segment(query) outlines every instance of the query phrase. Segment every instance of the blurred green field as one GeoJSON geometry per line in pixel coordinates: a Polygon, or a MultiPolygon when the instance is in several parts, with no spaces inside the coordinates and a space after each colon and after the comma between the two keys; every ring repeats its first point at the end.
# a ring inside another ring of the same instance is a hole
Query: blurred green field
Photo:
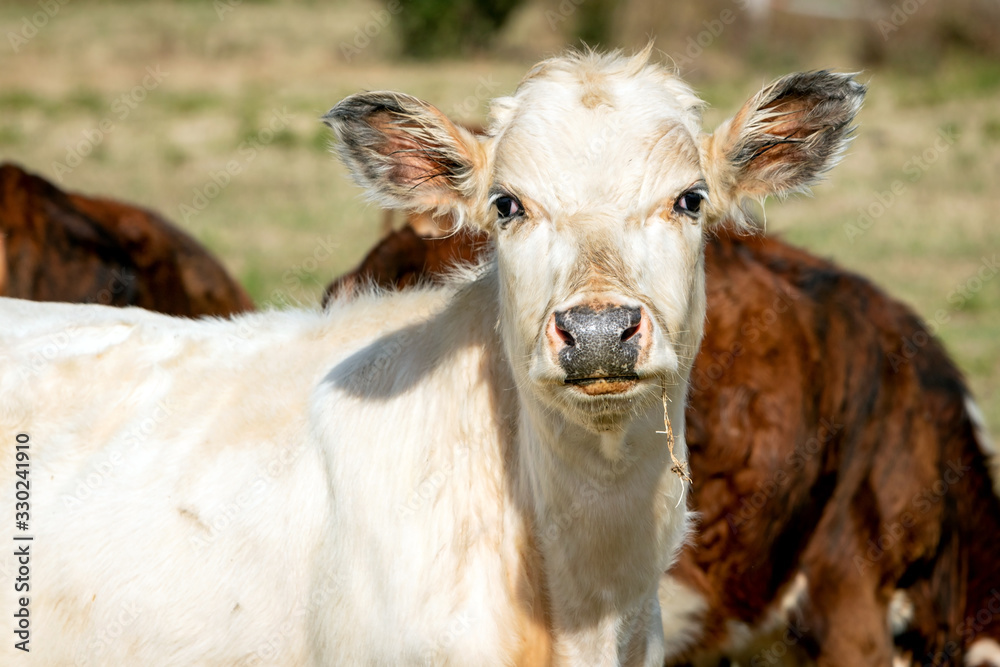
{"type": "MultiPolygon", "coordinates": [[[[461,120],[482,120],[487,98],[510,91],[533,61],[560,48],[565,37],[550,29],[545,14],[553,5],[531,5],[514,16],[493,56],[429,63],[393,61],[393,29],[378,22],[384,3],[119,2],[70,0],[28,39],[11,41],[40,10],[34,1],[0,5],[0,159],[15,161],[71,190],[110,196],[152,207],[190,231],[219,256],[259,303],[317,303],[326,282],[354,265],[381,234],[381,212],[366,204],[329,152],[330,137],[317,118],[345,95],[365,89],[400,89],[424,98],[461,120]]],[[[939,334],[968,376],[995,433],[1000,433],[1000,285],[994,265],[1000,250],[1000,229],[994,220],[1000,207],[1000,61],[947,54],[931,68],[866,69],[860,76],[871,85],[857,137],[844,161],[813,194],[766,205],[767,228],[869,277],[940,325],[939,334]]],[[[705,127],[714,126],[769,79],[794,69],[828,67],[843,70],[864,69],[850,52],[756,60],[751,64],[707,48],[683,72],[710,104],[705,127]]],[[[657,42],[666,53],[679,53],[684,45],[657,42]]]]}

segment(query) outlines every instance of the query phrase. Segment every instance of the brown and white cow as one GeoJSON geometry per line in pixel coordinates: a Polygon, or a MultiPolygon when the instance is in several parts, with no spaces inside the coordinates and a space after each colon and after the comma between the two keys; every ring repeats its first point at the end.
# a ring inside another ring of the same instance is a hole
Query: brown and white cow
{"type": "MultiPolygon", "coordinates": [[[[657,667],[665,660],[659,584],[688,535],[684,402],[704,323],[704,249],[706,229],[739,213],[744,199],[803,188],[833,163],[844,144],[865,89],[846,75],[819,72],[787,76],[755,96],[713,136],[701,135],[698,97],[646,52],[637,56],[570,54],[535,66],[512,96],[496,101],[486,141],[454,125],[432,106],[401,93],[367,92],[344,100],[328,113],[342,158],[375,199],[401,208],[457,212],[459,223],[491,233],[497,251],[479,271],[457,276],[443,288],[366,296],[316,311],[265,312],[221,320],[191,320],[132,310],[0,299],[0,431],[10,443],[20,436],[30,452],[32,563],[39,575],[30,602],[32,658],[37,664],[639,665],[657,667]]],[[[0,477],[14,479],[14,447],[0,448],[0,477]]],[[[0,608],[17,609],[14,586],[0,584],[0,608]]],[[[0,644],[0,663],[23,657],[10,641],[0,644]]],[[[13,484],[2,495],[13,507],[13,484]]]]}
{"type": "Polygon", "coordinates": [[[205,315],[225,316],[254,309],[253,304],[241,286],[229,276],[224,267],[201,244],[161,216],[149,210],[112,200],[64,192],[53,184],[10,163],[0,164],[0,234],[7,236],[3,258],[8,268],[7,296],[42,301],[60,301],[123,306],[133,305],[169,314],[195,317],[205,315]]]}
{"type": "MultiPolygon", "coordinates": [[[[1000,578],[994,565],[1000,561],[1000,506],[990,486],[990,467],[996,456],[959,371],[919,319],[908,309],[861,278],[776,239],[718,231],[706,245],[707,322],[702,347],[692,369],[687,416],[687,437],[693,481],[691,505],[701,518],[690,543],[663,582],[660,599],[667,636],[667,664],[715,665],[728,659],[751,667],[780,664],[886,664],[894,634],[898,664],[1000,666],[1000,578]]],[[[446,281],[460,264],[480,262],[490,252],[489,239],[481,233],[461,231],[439,238],[422,237],[408,224],[381,241],[355,270],[330,284],[326,298],[350,298],[370,286],[395,289],[446,281]]],[[[423,229],[450,228],[447,217],[423,229]]]]}

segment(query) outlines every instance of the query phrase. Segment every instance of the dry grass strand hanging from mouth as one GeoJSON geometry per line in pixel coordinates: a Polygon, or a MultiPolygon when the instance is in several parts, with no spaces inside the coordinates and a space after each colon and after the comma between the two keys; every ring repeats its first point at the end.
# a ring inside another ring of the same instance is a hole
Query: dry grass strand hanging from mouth
{"type": "Polygon", "coordinates": [[[686,463],[679,460],[674,453],[674,438],[671,424],[668,412],[668,404],[669,400],[667,393],[666,386],[662,385],[662,396],[664,420],[664,430],[656,432],[667,435],[667,443],[672,463],[671,471],[684,481],[692,483],[688,468],[686,463]]]}

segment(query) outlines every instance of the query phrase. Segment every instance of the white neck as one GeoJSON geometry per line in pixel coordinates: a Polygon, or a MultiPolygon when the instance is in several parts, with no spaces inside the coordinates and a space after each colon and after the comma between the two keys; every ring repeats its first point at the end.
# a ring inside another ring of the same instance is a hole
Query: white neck
{"type": "MultiPolygon", "coordinates": [[[[454,359],[454,350],[478,340],[486,352],[486,372],[497,430],[496,452],[489,448],[470,460],[468,480],[457,471],[441,489],[456,488],[462,510],[482,519],[489,514],[490,493],[468,495],[468,488],[482,489],[486,480],[496,476],[497,489],[503,489],[505,510],[497,535],[521,634],[522,653],[517,665],[661,667],[663,660],[662,630],[657,593],[660,577],[674,560],[687,533],[686,484],[674,471],[664,427],[664,408],[657,390],[633,416],[613,430],[594,432],[572,421],[534,397],[498,339],[495,274],[488,273],[453,296],[447,317],[436,318],[420,335],[421,344],[407,344],[407,349],[422,349],[422,364],[437,357],[454,359]],[[468,505],[476,497],[485,503],[479,507],[468,505]]],[[[687,377],[668,383],[668,407],[676,458],[686,461],[683,411],[687,377]]],[[[495,546],[482,553],[492,556],[495,546]]]]}
{"type": "MultiPolygon", "coordinates": [[[[551,608],[556,664],[627,665],[663,664],[659,609],[656,593],[658,581],[680,547],[687,530],[686,485],[673,470],[665,433],[662,405],[658,402],[620,430],[595,433],[568,421],[531,400],[522,400],[519,434],[520,485],[534,514],[534,541],[542,559],[546,591],[551,608]]],[[[674,386],[668,407],[675,442],[674,453],[681,461],[687,460],[683,432],[683,386],[674,386]]]]}

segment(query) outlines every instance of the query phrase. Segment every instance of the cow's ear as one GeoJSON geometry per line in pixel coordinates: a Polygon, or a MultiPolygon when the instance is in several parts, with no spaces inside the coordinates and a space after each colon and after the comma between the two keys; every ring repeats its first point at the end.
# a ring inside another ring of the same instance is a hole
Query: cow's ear
{"type": "Polygon", "coordinates": [[[836,163],[849,142],[854,128],[852,122],[861,106],[867,88],[853,79],[853,75],[818,71],[788,75],[767,86],[747,102],[735,116],[725,122],[711,135],[705,138],[705,170],[712,195],[712,219],[730,221],[740,226],[748,223],[743,206],[748,199],[762,200],[769,195],[783,196],[796,191],[803,191],[836,163]]]}
{"type": "Polygon", "coordinates": [[[489,184],[486,152],[474,134],[454,124],[436,108],[411,96],[390,92],[370,92],[347,97],[322,118],[334,131],[338,140],[336,150],[359,184],[366,189],[371,198],[383,207],[454,214],[460,226],[471,219],[474,223],[485,208],[489,184]]]}

